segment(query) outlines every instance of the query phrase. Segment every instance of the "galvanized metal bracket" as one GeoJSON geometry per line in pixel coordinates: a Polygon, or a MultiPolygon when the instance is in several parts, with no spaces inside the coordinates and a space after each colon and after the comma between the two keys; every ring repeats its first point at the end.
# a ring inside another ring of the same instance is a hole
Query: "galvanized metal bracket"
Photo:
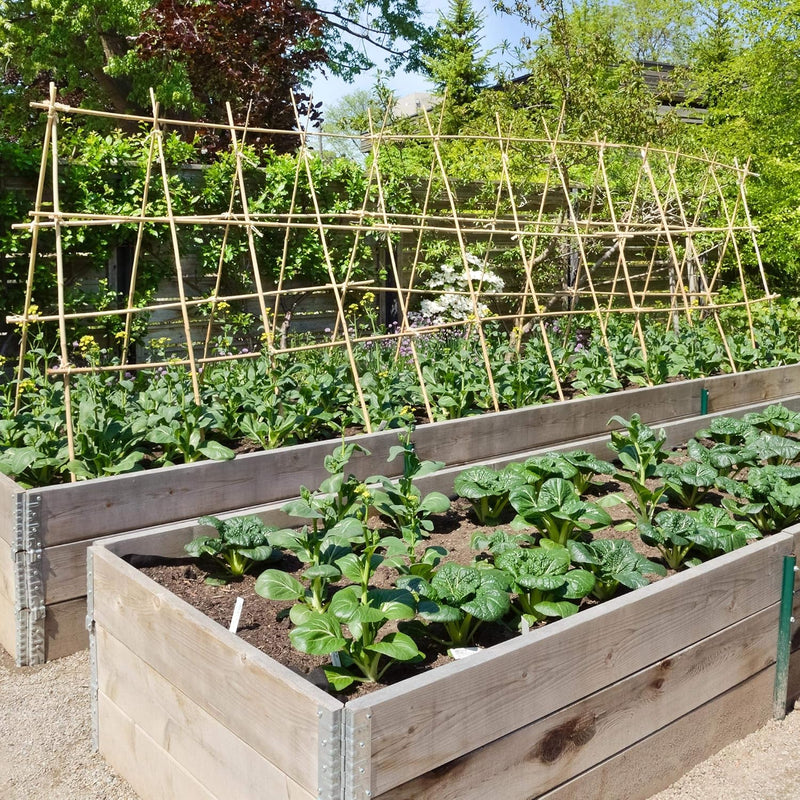
{"type": "Polygon", "coordinates": [[[367,710],[354,712],[345,709],[345,724],[344,728],[345,750],[344,758],[345,790],[345,797],[349,800],[368,800],[372,797],[371,784],[371,724],[372,712],[367,710]]]}
{"type": "Polygon", "coordinates": [[[43,549],[41,530],[41,495],[30,491],[18,493],[16,501],[14,531],[15,591],[15,607],[17,634],[16,662],[18,666],[31,666],[45,663],[45,610],[43,569],[42,565],[43,549]]]}
{"type": "Polygon", "coordinates": [[[318,749],[318,767],[319,773],[318,800],[343,800],[342,774],[343,770],[343,709],[329,710],[320,708],[317,713],[319,718],[318,749]]]}

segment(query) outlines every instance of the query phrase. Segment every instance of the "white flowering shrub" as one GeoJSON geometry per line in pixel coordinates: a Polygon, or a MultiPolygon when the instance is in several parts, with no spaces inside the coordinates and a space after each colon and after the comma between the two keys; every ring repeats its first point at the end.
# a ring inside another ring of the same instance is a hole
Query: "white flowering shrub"
{"type": "MultiPolygon", "coordinates": [[[[473,289],[477,292],[480,287],[480,294],[501,292],[505,285],[503,279],[489,270],[483,269],[482,259],[468,253],[466,259],[471,268],[465,270],[461,262],[450,261],[443,263],[438,271],[428,278],[423,287],[438,294],[437,298],[423,300],[420,307],[421,315],[428,324],[434,324],[467,320],[476,314],[469,292],[469,281],[472,281],[473,289]]],[[[490,308],[479,300],[477,304],[477,317],[482,318],[490,314],[490,308]]]]}

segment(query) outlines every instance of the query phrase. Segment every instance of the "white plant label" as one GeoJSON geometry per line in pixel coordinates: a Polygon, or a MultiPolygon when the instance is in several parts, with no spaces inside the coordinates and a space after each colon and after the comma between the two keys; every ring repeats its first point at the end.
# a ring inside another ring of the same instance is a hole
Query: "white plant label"
{"type": "Polygon", "coordinates": [[[236,634],[237,632],[242,610],[244,601],[243,597],[237,597],[229,627],[229,632],[236,634]]]}
{"type": "Polygon", "coordinates": [[[332,666],[337,667],[341,667],[341,661],[340,656],[338,652],[333,652],[331,655],[331,662],[332,666]]]}

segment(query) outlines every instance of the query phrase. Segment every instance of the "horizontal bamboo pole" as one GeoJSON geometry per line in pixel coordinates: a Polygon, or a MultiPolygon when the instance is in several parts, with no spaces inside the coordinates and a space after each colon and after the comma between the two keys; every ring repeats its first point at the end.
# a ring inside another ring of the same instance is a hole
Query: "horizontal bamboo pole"
{"type": "MultiPolygon", "coordinates": [[[[350,337],[351,343],[378,343],[406,339],[415,339],[442,331],[463,327],[474,326],[477,322],[464,320],[434,325],[417,327],[390,333],[350,337]]],[[[190,362],[186,359],[175,358],[164,361],[82,367],[54,367],[47,370],[49,375],[84,374],[96,372],[107,372],[134,371],[172,366],[188,366],[190,362]]],[[[492,315],[480,318],[481,324],[522,320],[526,321],[553,318],[594,316],[593,310],[578,310],[532,312],[524,314],[492,315]]],[[[316,350],[337,348],[344,346],[344,339],[335,339],[284,348],[269,348],[270,355],[291,354],[316,350]]],[[[203,364],[257,358],[263,355],[264,350],[255,350],[251,352],[196,358],[194,363],[203,364]]],[[[735,308],[773,300],[780,295],[771,295],[760,298],[711,306],[694,307],[693,311],[708,313],[717,310],[735,308]]],[[[647,308],[626,308],[614,309],[621,314],[670,314],[670,307],[651,307],[647,308]]]]}

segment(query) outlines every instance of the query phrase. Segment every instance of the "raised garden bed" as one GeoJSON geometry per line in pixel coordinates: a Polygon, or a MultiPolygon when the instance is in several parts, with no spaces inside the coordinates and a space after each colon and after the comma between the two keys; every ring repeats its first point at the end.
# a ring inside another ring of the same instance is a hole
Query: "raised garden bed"
{"type": "MultiPolygon", "coordinates": [[[[14,656],[18,665],[38,664],[86,647],[85,551],[90,543],[120,532],[167,524],[208,514],[259,507],[292,498],[300,484],[317,485],[324,475],[321,456],[331,450],[329,441],[243,455],[229,462],[205,462],[30,490],[26,490],[0,474],[0,644],[14,656]]],[[[416,438],[420,457],[441,460],[453,468],[476,462],[511,459],[539,449],[603,434],[612,414],[629,416],[638,410],[644,421],[653,424],[691,417],[700,411],[702,390],[708,390],[708,411],[737,413],[737,407],[779,401],[792,408],[800,407],[800,364],[757,371],[693,380],[420,426],[416,438]]],[[[373,455],[359,457],[352,466],[361,477],[386,470],[388,449],[397,442],[394,430],[357,437],[373,455]]],[[[439,478],[447,492],[448,472],[439,478]]]]}
{"type": "MultiPolygon", "coordinates": [[[[119,556],[134,553],[177,557],[197,530],[192,524],[116,537],[90,549],[90,597],[94,628],[98,738],[100,751],[143,797],[216,797],[243,796],[405,799],[482,798],[502,781],[503,798],[603,796],[644,799],[671,782],[695,762],[767,721],[772,711],[779,599],[784,556],[794,552],[800,526],[471,656],[343,704],[231,634],[133,568],[119,556]],[[140,765],[144,758],[151,767],[144,775],[140,765]]],[[[697,418],[668,425],[672,444],[683,440],[701,426],[697,418]]],[[[800,658],[790,663],[789,696],[800,693],[800,658]]],[[[441,475],[421,479],[423,491],[441,485],[441,475]]]]}

